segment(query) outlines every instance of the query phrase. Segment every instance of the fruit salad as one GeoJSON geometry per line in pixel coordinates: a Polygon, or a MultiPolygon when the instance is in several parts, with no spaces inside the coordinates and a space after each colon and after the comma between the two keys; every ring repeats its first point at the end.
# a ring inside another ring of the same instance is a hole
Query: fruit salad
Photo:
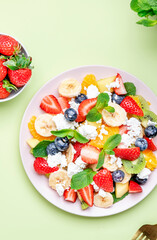
{"type": "Polygon", "coordinates": [[[145,190],[144,186],[149,180],[151,173],[157,166],[157,159],[154,153],[157,149],[157,115],[150,110],[150,103],[140,95],[136,94],[136,86],[131,82],[124,82],[121,75],[118,72],[117,75],[102,79],[97,80],[93,74],[87,74],[81,82],[74,78],[68,79],[64,79],[58,86],[58,96],[50,95],[44,96],[39,105],[41,109],[41,114],[37,116],[32,116],[28,125],[32,138],[28,139],[27,144],[31,147],[30,152],[34,157],[34,163],[31,164],[36,174],[45,175],[52,191],[56,191],[59,196],[72,203],[79,201],[83,210],[93,206],[103,208],[107,208],[126,197],[129,194],[140,193],[145,190]]]}
{"type": "Polygon", "coordinates": [[[31,77],[32,73],[32,69],[31,65],[32,59],[31,57],[27,57],[23,54],[20,54],[21,50],[21,45],[13,38],[9,36],[0,34],[0,99],[3,99],[8,97],[12,91],[18,91],[18,87],[19,88],[23,86],[28,82],[31,77]]]}

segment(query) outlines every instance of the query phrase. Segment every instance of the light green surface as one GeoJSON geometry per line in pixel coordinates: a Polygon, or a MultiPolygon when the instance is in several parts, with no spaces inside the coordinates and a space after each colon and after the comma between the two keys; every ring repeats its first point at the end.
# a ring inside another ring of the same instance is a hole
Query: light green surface
{"type": "Polygon", "coordinates": [[[39,88],[50,79],[56,75],[66,70],[77,66],[94,64],[109,65],[123,69],[135,75],[142,80],[157,94],[157,75],[156,71],[157,65],[157,27],[151,28],[146,28],[135,24],[138,18],[135,13],[130,10],[128,0],[76,0],[46,0],[36,1],[9,0],[5,1],[1,1],[1,26],[0,31],[13,35],[22,42],[33,58],[34,69],[32,80],[27,88],[17,98],[5,103],[0,103],[0,150],[1,154],[0,161],[1,162],[0,173],[1,178],[0,185],[0,239],[6,240],[51,239],[77,239],[129,240],[139,226],[146,223],[157,224],[157,188],[145,199],[135,207],[120,214],[108,217],[93,219],[75,216],[58,209],[45,200],[34,188],[28,179],[23,168],[19,152],[19,132],[21,120],[25,110],[30,100],[39,88]]]}

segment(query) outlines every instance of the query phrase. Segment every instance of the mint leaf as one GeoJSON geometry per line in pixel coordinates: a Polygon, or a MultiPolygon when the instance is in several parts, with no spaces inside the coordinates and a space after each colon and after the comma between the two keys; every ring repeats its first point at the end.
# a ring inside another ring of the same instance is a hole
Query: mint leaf
{"type": "Polygon", "coordinates": [[[111,155],[115,155],[115,152],[112,150],[110,150],[106,149],[105,152],[106,154],[111,155]]]}
{"type": "Polygon", "coordinates": [[[136,23],[139,24],[143,25],[147,27],[152,27],[156,25],[157,25],[157,20],[145,19],[142,19],[136,23]]]}
{"type": "Polygon", "coordinates": [[[72,176],[71,183],[71,189],[75,189],[78,190],[83,188],[87,186],[93,182],[93,178],[96,173],[96,171],[95,173],[92,169],[88,168],[87,169],[72,176]]]}
{"type": "Polygon", "coordinates": [[[126,96],[131,95],[136,95],[136,89],[135,85],[131,82],[125,82],[124,85],[127,92],[126,96]]]}
{"type": "Polygon", "coordinates": [[[99,155],[98,162],[96,168],[96,169],[100,169],[98,168],[102,167],[103,163],[104,165],[105,152],[106,151],[102,150],[99,155]]]}
{"type": "Polygon", "coordinates": [[[142,10],[150,10],[151,8],[150,3],[149,5],[148,0],[132,0],[130,4],[130,6],[133,11],[138,12],[142,10]]]}
{"type": "Polygon", "coordinates": [[[106,106],[108,107],[105,107],[105,111],[106,110],[111,113],[114,113],[115,111],[116,110],[112,107],[110,106],[106,106]]]}
{"type": "Polygon", "coordinates": [[[78,132],[75,130],[74,131],[74,137],[77,141],[81,143],[86,143],[90,141],[78,132]]]}
{"type": "Polygon", "coordinates": [[[92,108],[94,109],[91,109],[88,113],[86,117],[87,120],[91,122],[95,122],[101,119],[102,117],[101,112],[100,114],[96,108],[92,108]]]}
{"type": "Polygon", "coordinates": [[[116,198],[115,192],[113,193],[111,193],[113,197],[113,203],[115,203],[125,198],[129,193],[128,192],[124,194],[121,198],[116,198]]]}
{"type": "Polygon", "coordinates": [[[54,136],[61,137],[66,137],[67,136],[72,138],[73,136],[74,138],[74,130],[70,129],[61,129],[63,130],[55,131],[51,131],[51,132],[54,136]]]}
{"type": "Polygon", "coordinates": [[[47,155],[46,149],[49,144],[55,141],[44,140],[40,142],[40,144],[39,142],[35,148],[33,148],[32,152],[34,157],[36,158],[37,157],[46,157],[47,155]]]}
{"type": "Polygon", "coordinates": [[[95,106],[97,110],[99,110],[103,109],[103,108],[108,106],[109,99],[110,99],[108,94],[106,93],[100,93],[98,96],[96,106],[95,106]]]}
{"type": "Polygon", "coordinates": [[[104,150],[112,150],[120,144],[121,140],[121,135],[120,134],[116,134],[108,138],[103,147],[104,150]]]}

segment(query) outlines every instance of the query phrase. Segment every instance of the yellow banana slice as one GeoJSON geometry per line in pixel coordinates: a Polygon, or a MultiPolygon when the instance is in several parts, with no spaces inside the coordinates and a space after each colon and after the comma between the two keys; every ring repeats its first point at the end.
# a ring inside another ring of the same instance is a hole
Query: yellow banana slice
{"type": "Polygon", "coordinates": [[[107,192],[105,197],[100,196],[99,194],[95,194],[94,199],[94,204],[95,206],[103,208],[107,208],[113,205],[113,199],[112,194],[108,193],[107,192]]]}
{"type": "Polygon", "coordinates": [[[54,121],[53,120],[53,115],[49,114],[43,114],[38,117],[37,118],[35,121],[35,129],[38,134],[45,137],[48,137],[52,135],[51,132],[51,131],[55,131],[56,130],[56,126],[54,121]]]}
{"type": "Polygon", "coordinates": [[[125,170],[126,169],[122,166],[122,167],[118,169],[123,171],[125,175],[123,181],[119,183],[125,184],[123,183],[126,183],[130,180],[132,175],[127,173],[125,170]]]}
{"type": "Polygon", "coordinates": [[[69,79],[62,81],[60,85],[59,84],[59,88],[58,90],[60,95],[65,96],[63,97],[67,97],[69,98],[77,96],[80,93],[81,89],[81,83],[75,79],[71,78],[72,79],[69,79]]]}
{"type": "Polygon", "coordinates": [[[67,150],[65,154],[67,160],[67,164],[71,163],[73,160],[75,152],[75,150],[72,144],[69,144],[69,148],[67,150]]]}
{"type": "Polygon", "coordinates": [[[108,156],[106,153],[104,161],[103,168],[107,168],[108,170],[112,172],[118,169],[118,167],[116,163],[117,162],[112,163],[110,162],[111,158],[109,154],[108,156]]]}
{"type": "Polygon", "coordinates": [[[68,177],[67,172],[67,171],[61,169],[59,170],[54,172],[50,174],[49,179],[49,185],[51,188],[56,190],[56,185],[58,184],[62,184],[63,188],[65,189],[69,187],[71,183],[71,179],[68,177]]]}
{"type": "Polygon", "coordinates": [[[102,116],[105,123],[109,126],[116,127],[120,126],[125,123],[127,114],[126,113],[124,109],[117,104],[113,103],[108,104],[115,109],[115,112],[113,113],[111,113],[107,111],[104,108],[102,111],[102,116]]]}

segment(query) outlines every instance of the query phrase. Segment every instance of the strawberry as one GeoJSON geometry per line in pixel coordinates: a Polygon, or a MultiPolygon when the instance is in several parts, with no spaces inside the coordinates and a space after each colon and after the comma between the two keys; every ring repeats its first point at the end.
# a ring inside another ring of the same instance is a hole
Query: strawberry
{"type": "Polygon", "coordinates": [[[67,110],[65,109],[70,108],[70,103],[69,105],[68,99],[62,96],[61,95],[58,99],[58,101],[62,109],[63,110],[67,110]]]}
{"type": "Polygon", "coordinates": [[[117,74],[116,79],[118,79],[120,86],[119,88],[114,88],[115,93],[118,95],[125,95],[127,93],[124,85],[123,82],[121,75],[118,73],[117,74]]]}
{"type": "Polygon", "coordinates": [[[129,96],[125,97],[125,99],[121,102],[120,106],[125,109],[126,112],[132,114],[139,116],[144,116],[144,114],[142,110],[134,100],[129,96]]]}
{"type": "Polygon", "coordinates": [[[0,99],[2,99],[7,98],[10,94],[12,90],[16,91],[17,89],[14,85],[10,84],[8,80],[4,80],[0,82],[0,99]]]}
{"type": "Polygon", "coordinates": [[[79,122],[84,122],[86,118],[85,115],[83,118],[82,116],[78,114],[76,120],[74,121],[79,122]]]}
{"type": "Polygon", "coordinates": [[[77,191],[76,193],[74,189],[67,189],[65,190],[63,195],[65,200],[68,201],[75,203],[74,202],[76,201],[77,197],[77,191]]]}
{"type": "Polygon", "coordinates": [[[10,56],[14,54],[19,52],[20,50],[20,46],[18,42],[13,38],[9,36],[5,35],[0,35],[0,53],[7,56],[10,56]]]}
{"type": "Polygon", "coordinates": [[[110,171],[108,169],[104,168],[105,169],[100,170],[93,178],[94,181],[97,186],[107,192],[112,192],[113,190],[113,182],[112,175],[110,171]]]}
{"type": "Polygon", "coordinates": [[[92,108],[96,105],[97,99],[98,98],[90,98],[92,99],[87,99],[81,102],[78,109],[78,112],[80,116],[85,117],[92,108]]]}
{"type": "Polygon", "coordinates": [[[97,148],[91,145],[87,144],[86,145],[82,147],[81,152],[80,156],[81,155],[82,162],[83,161],[88,164],[96,164],[98,161],[99,156],[100,152],[101,151],[97,148]]]}
{"type": "Polygon", "coordinates": [[[131,148],[116,148],[112,150],[115,152],[115,156],[118,157],[122,158],[123,159],[132,161],[137,159],[140,155],[140,148],[138,147],[135,147],[131,148]]]}
{"type": "Polygon", "coordinates": [[[22,69],[14,70],[8,69],[8,75],[11,83],[13,84],[17,87],[21,87],[25,85],[29,80],[31,77],[32,73],[31,69],[25,68],[27,69],[22,69]]]}
{"type": "Polygon", "coordinates": [[[128,132],[127,127],[126,125],[121,125],[119,128],[119,134],[122,135],[127,133],[128,132]]]}
{"type": "Polygon", "coordinates": [[[6,77],[7,73],[7,67],[3,65],[4,60],[0,59],[0,81],[1,81],[6,77]]]}
{"type": "Polygon", "coordinates": [[[91,184],[83,188],[78,190],[79,193],[84,201],[91,207],[93,206],[94,192],[93,186],[91,184]]]}
{"type": "Polygon", "coordinates": [[[44,158],[40,157],[37,157],[35,160],[33,165],[35,170],[38,174],[42,174],[43,175],[54,172],[59,170],[59,167],[58,166],[54,167],[53,168],[49,167],[47,162],[44,158]]]}
{"type": "Polygon", "coordinates": [[[45,96],[42,100],[40,106],[41,109],[48,113],[54,114],[58,114],[62,112],[61,106],[60,105],[57,99],[54,95],[47,95],[49,96],[45,96]]]}
{"type": "MultiPolygon", "coordinates": [[[[154,141],[155,139],[148,138],[144,136],[144,140],[145,138],[148,144],[148,149],[153,150],[151,151],[156,151],[157,149],[157,143],[154,141]]],[[[157,138],[156,137],[156,139],[157,139],[157,138]]]]}
{"type": "Polygon", "coordinates": [[[77,142],[73,144],[73,146],[76,152],[74,155],[73,161],[74,163],[76,159],[80,156],[81,150],[82,148],[85,144],[77,142]]]}
{"type": "Polygon", "coordinates": [[[130,181],[129,188],[129,193],[137,193],[142,192],[142,187],[137,183],[133,181],[130,181]]]}

